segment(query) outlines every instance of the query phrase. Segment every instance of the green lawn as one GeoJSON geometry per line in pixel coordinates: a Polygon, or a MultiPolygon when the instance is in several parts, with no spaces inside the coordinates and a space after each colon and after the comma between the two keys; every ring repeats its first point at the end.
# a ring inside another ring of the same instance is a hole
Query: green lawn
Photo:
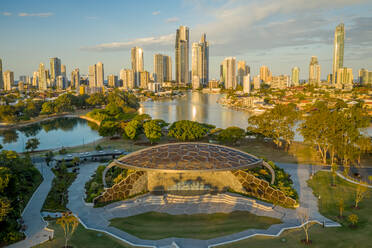
{"type": "Polygon", "coordinates": [[[156,240],[171,237],[205,239],[209,239],[230,234],[239,232],[250,228],[265,229],[274,224],[282,223],[280,220],[268,217],[262,217],[243,211],[235,211],[231,213],[200,214],[188,215],[173,215],[155,212],[150,212],[125,218],[118,218],[112,219],[110,225],[143,239],[156,240]]]}
{"type": "MultiPolygon", "coordinates": [[[[369,197],[360,203],[360,209],[356,210],[352,208],[356,186],[337,177],[336,187],[331,187],[332,177],[329,172],[318,172],[308,184],[313,188],[315,195],[320,196],[319,205],[321,213],[328,218],[339,221],[337,216],[339,215],[337,203],[341,197],[345,200],[345,210],[344,215],[346,217],[352,213],[357,214],[360,221],[357,228],[350,228],[347,220],[342,220],[343,227],[337,228],[323,228],[318,225],[312,226],[310,230],[310,239],[314,242],[310,247],[323,248],[363,248],[372,247],[371,241],[372,239],[372,206],[371,190],[369,197]]],[[[220,247],[229,248],[248,247],[252,248],[259,247],[309,247],[301,244],[299,240],[304,239],[304,234],[302,230],[297,229],[284,232],[279,238],[256,237],[220,247]]]]}
{"type": "MultiPolygon", "coordinates": [[[[117,239],[103,233],[85,229],[82,225],[79,225],[68,244],[74,248],[107,248],[105,247],[114,248],[129,248],[133,246],[128,245],[121,241],[117,240],[117,239]]],[[[62,248],[65,242],[62,228],[54,221],[50,221],[48,227],[54,230],[54,239],[34,247],[36,248],[62,248]]]]}

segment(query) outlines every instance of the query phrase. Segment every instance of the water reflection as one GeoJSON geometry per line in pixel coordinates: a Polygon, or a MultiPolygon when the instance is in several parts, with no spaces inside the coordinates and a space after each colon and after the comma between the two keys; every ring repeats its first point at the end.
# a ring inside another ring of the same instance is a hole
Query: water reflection
{"type": "Polygon", "coordinates": [[[231,126],[238,126],[243,128],[247,128],[247,122],[249,114],[245,112],[241,112],[231,109],[223,107],[217,103],[218,98],[222,96],[218,94],[204,94],[197,92],[188,92],[184,97],[172,100],[166,100],[151,102],[145,102],[141,104],[141,111],[144,113],[150,114],[153,118],[162,119],[169,123],[179,120],[191,120],[205,123],[209,123],[221,128],[225,128],[231,126]]]}
{"type": "Polygon", "coordinates": [[[49,120],[21,127],[17,129],[5,130],[0,131],[0,145],[1,143],[6,150],[14,150],[18,152],[23,152],[24,150],[25,144],[29,138],[35,137],[39,139],[40,143],[38,149],[52,149],[64,146],[74,146],[89,143],[100,138],[97,132],[98,126],[85,120],[77,118],[56,118],[58,119],[49,120]]]}

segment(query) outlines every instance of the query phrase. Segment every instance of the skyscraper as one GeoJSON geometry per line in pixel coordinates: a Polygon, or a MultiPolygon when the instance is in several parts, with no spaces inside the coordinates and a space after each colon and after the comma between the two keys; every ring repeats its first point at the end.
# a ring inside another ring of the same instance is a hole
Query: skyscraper
{"type": "Polygon", "coordinates": [[[110,76],[109,74],[107,78],[108,84],[108,86],[112,88],[118,87],[118,77],[116,75],[110,74],[110,76]]]}
{"type": "Polygon", "coordinates": [[[183,85],[185,85],[189,83],[189,28],[185,26],[180,26],[176,33],[175,50],[175,57],[176,83],[183,85]]]}
{"type": "Polygon", "coordinates": [[[131,50],[131,59],[132,69],[134,72],[134,78],[135,86],[138,87],[139,87],[140,81],[139,72],[142,72],[144,69],[144,64],[143,49],[138,47],[133,47],[131,50]]]}
{"type": "Polygon", "coordinates": [[[318,62],[318,60],[316,56],[312,56],[311,59],[309,66],[309,83],[312,84],[320,84],[320,66],[318,62]]]}
{"type": "Polygon", "coordinates": [[[353,86],[353,77],[352,68],[338,68],[336,75],[337,80],[336,83],[336,88],[340,89],[344,89],[351,90],[353,86]]]}
{"type": "Polygon", "coordinates": [[[164,82],[171,81],[172,75],[171,77],[172,71],[171,58],[168,56],[160,54],[155,54],[154,57],[154,81],[161,83],[164,82]]]}
{"type": "Polygon", "coordinates": [[[34,71],[33,73],[32,82],[32,86],[36,88],[37,86],[38,88],[38,80],[39,76],[38,71],[34,71]]]}
{"type": "Polygon", "coordinates": [[[3,89],[4,87],[3,75],[2,68],[2,61],[0,58],[0,89],[3,89]]]}
{"type": "Polygon", "coordinates": [[[338,69],[343,67],[344,53],[344,43],[345,35],[344,24],[342,23],[336,27],[334,35],[334,42],[333,61],[333,74],[332,81],[334,85],[337,81],[337,73],[338,69]]]}
{"type": "Polygon", "coordinates": [[[5,91],[9,91],[11,90],[13,85],[14,85],[14,72],[9,70],[8,70],[3,73],[4,89],[5,91]]]}
{"type": "Polygon", "coordinates": [[[244,77],[249,74],[250,69],[249,66],[247,66],[245,61],[238,61],[237,72],[237,81],[238,85],[244,86],[244,77]]]}
{"type": "Polygon", "coordinates": [[[201,87],[206,87],[208,83],[209,77],[209,45],[207,41],[206,40],[206,36],[207,35],[203,34],[199,43],[193,43],[192,48],[192,80],[193,88],[195,89],[201,87]]]}
{"type": "Polygon", "coordinates": [[[249,73],[243,77],[243,92],[246,93],[250,93],[251,91],[252,86],[251,88],[251,86],[250,75],[249,73]]]}
{"type": "Polygon", "coordinates": [[[292,84],[295,86],[299,86],[299,74],[300,70],[299,67],[295,66],[297,67],[293,67],[292,70],[292,84]]]}
{"type": "Polygon", "coordinates": [[[95,64],[90,66],[89,65],[88,74],[89,86],[90,88],[94,88],[97,87],[97,77],[96,70],[96,66],[95,64]]]}
{"type": "Polygon", "coordinates": [[[120,72],[120,80],[122,81],[123,85],[124,88],[128,90],[129,89],[133,89],[134,87],[134,71],[130,69],[122,69],[120,72]]]}
{"type": "Polygon", "coordinates": [[[260,67],[260,79],[265,83],[267,83],[271,81],[272,77],[272,75],[268,67],[264,65],[260,67]]]}
{"type": "Polygon", "coordinates": [[[41,63],[39,64],[38,75],[38,84],[39,90],[47,90],[47,83],[48,73],[45,69],[45,67],[43,63],[41,63]]]}
{"type": "Polygon", "coordinates": [[[57,76],[61,75],[61,60],[59,58],[55,57],[51,58],[50,59],[50,77],[52,81],[56,80],[57,76]]]}
{"type": "Polygon", "coordinates": [[[222,78],[221,78],[224,83],[226,89],[235,89],[237,85],[236,82],[236,58],[234,57],[228,57],[227,59],[226,57],[222,63],[222,78]]]}
{"type": "Polygon", "coordinates": [[[104,85],[104,66],[102,62],[98,62],[96,65],[96,87],[103,87],[104,85]]]}
{"type": "Polygon", "coordinates": [[[358,71],[359,81],[360,84],[363,85],[367,84],[369,80],[369,74],[368,70],[367,70],[363,68],[358,71]]]}
{"type": "Polygon", "coordinates": [[[73,87],[78,90],[80,85],[80,73],[78,68],[74,69],[71,73],[71,87],[73,87]]]}
{"type": "Polygon", "coordinates": [[[61,75],[65,78],[67,78],[66,67],[66,65],[61,65],[61,75]]]}
{"type": "Polygon", "coordinates": [[[139,87],[143,89],[147,89],[148,87],[149,79],[150,75],[148,71],[143,71],[139,72],[140,83],[139,87]]]}

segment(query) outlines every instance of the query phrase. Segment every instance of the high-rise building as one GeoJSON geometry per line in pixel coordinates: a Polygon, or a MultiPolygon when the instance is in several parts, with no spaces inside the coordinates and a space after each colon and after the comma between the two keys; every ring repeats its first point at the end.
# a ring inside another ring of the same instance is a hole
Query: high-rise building
{"type": "Polygon", "coordinates": [[[14,72],[9,70],[8,70],[3,73],[4,89],[6,91],[10,91],[12,88],[14,84],[14,72]]]}
{"type": "Polygon", "coordinates": [[[271,88],[284,89],[290,86],[290,79],[289,75],[278,75],[280,76],[276,76],[272,77],[272,80],[270,86],[271,88]]]}
{"type": "Polygon", "coordinates": [[[66,65],[61,65],[61,75],[65,78],[67,78],[66,67],[66,65]]]}
{"type": "Polygon", "coordinates": [[[299,86],[299,74],[300,70],[299,67],[295,66],[297,67],[293,67],[292,70],[292,84],[295,86],[299,86]]]}
{"type": "Polygon", "coordinates": [[[24,91],[24,81],[19,81],[18,84],[18,90],[20,91],[24,91]]]}
{"type": "Polygon", "coordinates": [[[140,83],[139,87],[143,89],[147,89],[148,87],[149,79],[150,75],[148,71],[143,71],[139,72],[140,83]]]}
{"type": "Polygon", "coordinates": [[[320,78],[321,73],[320,68],[320,64],[319,66],[318,60],[316,56],[312,56],[311,59],[309,66],[309,83],[312,84],[317,84],[319,85],[321,81],[320,78]]]}
{"type": "Polygon", "coordinates": [[[91,65],[90,67],[89,65],[88,76],[89,82],[89,86],[90,88],[94,88],[97,87],[97,80],[96,65],[91,65]]]}
{"type": "Polygon", "coordinates": [[[254,76],[253,79],[253,86],[255,90],[259,90],[261,87],[261,82],[260,75],[256,75],[258,76],[254,76]]]}
{"type": "Polygon", "coordinates": [[[372,84],[372,71],[369,71],[368,74],[368,83],[371,84],[372,84]]]}
{"type": "Polygon", "coordinates": [[[38,84],[39,90],[47,90],[47,83],[48,75],[48,71],[45,70],[45,67],[43,63],[41,63],[39,64],[38,75],[38,84]]]}
{"type": "Polygon", "coordinates": [[[250,69],[249,66],[247,66],[245,61],[238,61],[237,66],[237,84],[243,86],[244,82],[244,77],[250,73],[250,69]]]}
{"type": "Polygon", "coordinates": [[[344,24],[342,23],[336,27],[334,35],[334,42],[333,61],[333,79],[332,81],[334,85],[337,81],[337,73],[338,69],[343,67],[344,53],[344,43],[345,35],[344,24]]]}
{"type": "Polygon", "coordinates": [[[155,54],[154,57],[154,78],[153,80],[160,83],[171,81],[172,77],[172,70],[171,57],[169,56],[164,55],[160,54],[155,54]]]}
{"type": "Polygon", "coordinates": [[[39,76],[38,71],[34,71],[33,73],[32,82],[32,86],[36,88],[37,86],[38,88],[38,78],[39,76]]]}
{"type": "Polygon", "coordinates": [[[120,80],[122,81],[123,85],[124,88],[128,90],[130,89],[134,89],[135,88],[134,79],[134,71],[130,69],[122,69],[120,72],[120,80]]]}
{"type": "Polygon", "coordinates": [[[248,93],[248,95],[251,91],[251,87],[252,88],[250,79],[250,75],[249,73],[243,77],[243,91],[244,93],[248,93]]]}
{"type": "Polygon", "coordinates": [[[133,47],[131,50],[131,59],[132,69],[134,72],[134,78],[135,86],[138,87],[139,87],[140,81],[139,72],[142,72],[144,69],[144,60],[143,49],[138,47],[133,47]]]}
{"type": "Polygon", "coordinates": [[[358,73],[359,79],[359,83],[363,85],[368,84],[369,78],[369,74],[368,70],[367,70],[363,68],[359,70],[358,73]]]}
{"type": "Polygon", "coordinates": [[[261,78],[262,82],[267,83],[271,82],[272,78],[272,76],[271,72],[267,66],[264,65],[260,67],[260,80],[261,78]]]}
{"type": "Polygon", "coordinates": [[[3,77],[2,66],[2,61],[0,58],[0,89],[3,89],[4,87],[3,77]]]}
{"type": "Polygon", "coordinates": [[[50,77],[52,81],[56,80],[57,76],[61,75],[61,68],[62,70],[61,64],[61,60],[59,58],[55,57],[51,58],[50,59],[50,77]]]}
{"type": "Polygon", "coordinates": [[[80,73],[79,68],[74,69],[71,73],[71,87],[73,87],[78,90],[80,85],[80,73]]]}
{"type": "Polygon", "coordinates": [[[344,67],[346,68],[338,68],[336,75],[337,80],[336,83],[336,88],[340,89],[344,89],[351,90],[353,86],[353,77],[352,68],[348,68],[344,67]]]}
{"type": "Polygon", "coordinates": [[[222,63],[222,80],[220,81],[224,82],[225,88],[228,89],[235,89],[237,85],[236,82],[236,58],[234,57],[228,57],[227,59],[226,57],[222,63]]]}
{"type": "Polygon", "coordinates": [[[207,41],[206,40],[206,34],[203,34],[199,43],[193,43],[192,46],[192,75],[191,75],[193,87],[195,89],[202,87],[206,87],[208,83],[209,79],[209,45],[207,41]]]}
{"type": "Polygon", "coordinates": [[[176,33],[175,48],[175,57],[176,83],[178,84],[185,85],[189,83],[189,28],[185,26],[180,26],[176,33]]]}
{"type": "Polygon", "coordinates": [[[98,62],[96,65],[96,78],[97,82],[96,80],[97,85],[95,86],[100,87],[102,88],[104,85],[104,66],[102,62],[98,62]]]}
{"type": "Polygon", "coordinates": [[[62,76],[64,75],[59,75],[58,77],[57,75],[56,81],[56,85],[57,89],[62,90],[67,88],[67,82],[66,77],[62,76]]]}
{"type": "Polygon", "coordinates": [[[115,75],[111,74],[107,76],[108,85],[109,87],[114,88],[118,87],[118,77],[115,75]]]}

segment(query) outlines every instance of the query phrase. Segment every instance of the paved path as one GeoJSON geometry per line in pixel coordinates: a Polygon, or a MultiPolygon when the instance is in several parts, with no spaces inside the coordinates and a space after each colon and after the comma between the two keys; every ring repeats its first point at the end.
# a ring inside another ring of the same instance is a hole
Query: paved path
{"type": "MultiPolygon", "coordinates": [[[[86,182],[94,172],[95,166],[89,166],[85,165],[80,168],[80,172],[76,180],[69,189],[69,202],[67,206],[72,212],[78,216],[81,221],[87,228],[105,232],[121,240],[133,245],[152,247],[165,247],[175,243],[180,247],[211,247],[222,244],[238,241],[258,234],[263,235],[275,236],[280,234],[283,230],[298,227],[301,223],[298,222],[296,210],[275,207],[274,210],[263,210],[267,204],[259,201],[249,200],[243,197],[231,195],[228,197],[233,198],[233,202],[214,202],[211,196],[200,196],[199,202],[191,201],[184,203],[179,203],[171,197],[170,202],[164,201],[163,197],[149,196],[144,196],[131,201],[113,203],[102,208],[95,208],[87,205],[84,201],[84,186],[86,182]],[[273,225],[266,230],[249,229],[241,232],[209,240],[183,239],[181,238],[170,238],[159,240],[144,240],[136,237],[125,232],[109,226],[109,220],[116,217],[125,217],[151,211],[165,212],[169,214],[230,212],[237,210],[242,210],[249,211],[258,215],[263,215],[281,218],[282,224],[273,225]],[[260,207],[249,205],[246,201],[255,201],[260,207]]],[[[285,169],[291,176],[294,182],[294,186],[299,193],[301,206],[309,209],[311,219],[327,226],[338,226],[340,225],[322,216],[318,211],[317,198],[313,195],[312,190],[308,187],[306,182],[312,174],[321,168],[307,165],[287,164],[279,164],[279,166],[285,169]]],[[[224,193],[216,197],[225,198],[224,193]]]]}
{"type": "Polygon", "coordinates": [[[54,175],[50,168],[44,163],[38,163],[34,165],[42,174],[44,179],[43,181],[34,193],[24,210],[22,216],[26,226],[26,232],[25,230],[26,239],[7,247],[12,248],[22,248],[31,247],[46,241],[49,239],[49,236],[53,237],[53,231],[45,228],[47,224],[43,219],[40,213],[45,200],[51,188],[52,183],[54,175]]]}

